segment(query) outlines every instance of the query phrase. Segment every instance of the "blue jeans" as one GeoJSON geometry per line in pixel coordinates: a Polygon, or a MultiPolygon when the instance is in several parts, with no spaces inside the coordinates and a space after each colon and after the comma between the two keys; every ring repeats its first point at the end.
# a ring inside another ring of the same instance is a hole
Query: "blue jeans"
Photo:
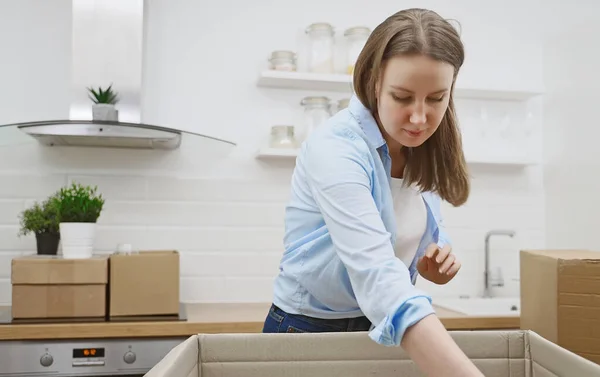
{"type": "Polygon", "coordinates": [[[307,332],[311,333],[318,332],[340,332],[363,331],[369,331],[372,323],[365,317],[338,319],[320,319],[302,315],[288,314],[276,306],[272,305],[265,321],[263,329],[263,333],[298,333],[307,332]]]}

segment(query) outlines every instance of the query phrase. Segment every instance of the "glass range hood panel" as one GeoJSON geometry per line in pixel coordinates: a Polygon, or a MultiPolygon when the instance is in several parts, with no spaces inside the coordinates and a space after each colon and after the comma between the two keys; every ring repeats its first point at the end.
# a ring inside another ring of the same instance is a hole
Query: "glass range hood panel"
{"type": "Polygon", "coordinates": [[[121,122],[84,120],[53,120],[51,121],[43,121],[19,123],[0,125],[0,129],[7,127],[14,127],[23,133],[33,138],[43,145],[50,146],[65,146],[98,147],[140,149],[150,149],[173,150],[180,147],[182,134],[186,134],[209,139],[235,146],[233,142],[202,134],[146,124],[121,122]]]}

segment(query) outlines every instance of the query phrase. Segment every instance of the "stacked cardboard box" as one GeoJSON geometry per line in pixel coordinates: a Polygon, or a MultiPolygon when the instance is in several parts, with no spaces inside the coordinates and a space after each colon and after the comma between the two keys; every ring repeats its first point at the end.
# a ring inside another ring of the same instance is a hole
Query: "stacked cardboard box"
{"type": "Polygon", "coordinates": [[[99,318],[127,318],[139,316],[179,315],[179,255],[177,251],[144,251],[130,255],[120,254],[113,254],[109,256],[97,256],[87,259],[66,259],[61,256],[32,255],[14,258],[12,262],[12,315],[14,319],[99,318]]]}
{"type": "Polygon", "coordinates": [[[552,342],[590,360],[600,364],[600,252],[581,250],[523,250],[520,255],[521,295],[521,329],[532,330],[552,342]]]}
{"type": "Polygon", "coordinates": [[[180,264],[178,251],[153,251],[151,252],[142,252],[129,255],[123,254],[112,254],[110,258],[108,315],[113,318],[139,316],[164,315],[179,315],[179,305],[180,285],[179,272],[180,264]]]}

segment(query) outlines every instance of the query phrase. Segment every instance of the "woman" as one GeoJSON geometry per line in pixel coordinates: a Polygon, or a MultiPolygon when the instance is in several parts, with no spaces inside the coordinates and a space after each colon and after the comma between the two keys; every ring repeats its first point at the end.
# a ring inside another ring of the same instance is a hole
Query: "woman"
{"type": "Polygon", "coordinates": [[[440,198],[456,206],[465,204],[469,193],[469,183],[452,96],[455,80],[464,59],[464,49],[457,31],[434,11],[410,8],[392,15],[374,30],[357,60],[354,73],[354,95],[347,109],[341,111],[320,127],[303,143],[292,179],[292,196],[286,211],[285,250],[275,284],[274,301],[264,324],[263,332],[311,332],[368,331],[373,340],[384,345],[401,345],[423,371],[432,376],[482,376],[477,369],[455,344],[435,314],[428,296],[414,287],[417,274],[437,284],[446,284],[461,268],[441,227],[440,198]]]}

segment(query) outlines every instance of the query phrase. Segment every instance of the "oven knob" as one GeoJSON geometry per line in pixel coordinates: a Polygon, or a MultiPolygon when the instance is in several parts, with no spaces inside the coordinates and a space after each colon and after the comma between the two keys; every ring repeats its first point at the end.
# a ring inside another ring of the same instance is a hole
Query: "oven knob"
{"type": "Polygon", "coordinates": [[[40,359],[40,364],[44,367],[48,367],[52,365],[53,363],[53,356],[48,353],[43,354],[40,359]]]}
{"type": "Polygon", "coordinates": [[[136,358],[136,354],[135,353],[131,351],[127,351],[124,355],[123,359],[127,364],[131,364],[135,362],[136,358]]]}

